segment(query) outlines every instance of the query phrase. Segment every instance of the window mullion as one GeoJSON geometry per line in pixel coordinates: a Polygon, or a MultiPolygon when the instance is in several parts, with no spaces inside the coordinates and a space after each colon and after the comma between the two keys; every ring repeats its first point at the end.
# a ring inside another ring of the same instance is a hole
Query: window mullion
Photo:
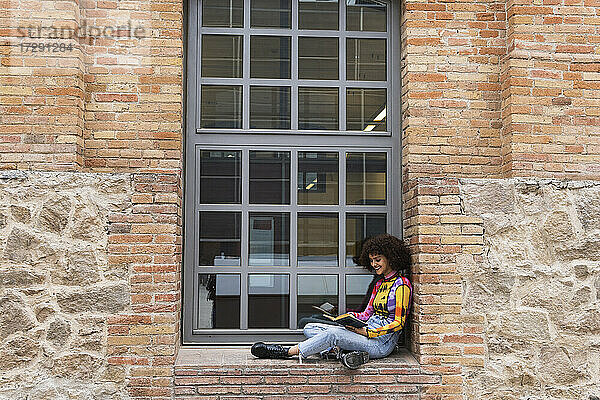
{"type": "Polygon", "coordinates": [[[338,275],[339,282],[338,303],[338,311],[346,310],[345,282],[346,268],[346,253],[345,249],[346,233],[346,198],[345,194],[346,182],[346,151],[342,149],[339,152],[339,179],[338,177],[339,183],[339,208],[340,250],[339,249],[341,259],[339,264],[338,275]]]}
{"type": "Polygon", "coordinates": [[[243,40],[243,77],[242,81],[243,87],[242,126],[244,130],[248,130],[250,127],[250,54],[250,7],[244,7],[244,17],[243,40]]]}
{"type": "Polygon", "coordinates": [[[345,28],[346,24],[346,6],[345,1],[340,0],[339,5],[340,25],[339,53],[340,67],[339,73],[340,79],[339,92],[339,128],[341,132],[346,131],[346,53],[347,52],[346,45],[346,32],[345,28]]]}
{"type": "Polygon", "coordinates": [[[240,265],[241,279],[240,318],[240,329],[248,329],[248,264],[249,242],[249,170],[249,149],[245,147],[242,151],[242,215],[241,238],[241,261],[240,265]]]}
{"type": "Polygon", "coordinates": [[[298,241],[297,228],[298,207],[297,202],[298,172],[298,149],[292,149],[291,153],[290,200],[290,272],[290,329],[297,329],[297,277],[298,273],[297,262],[297,245],[298,241]]]}

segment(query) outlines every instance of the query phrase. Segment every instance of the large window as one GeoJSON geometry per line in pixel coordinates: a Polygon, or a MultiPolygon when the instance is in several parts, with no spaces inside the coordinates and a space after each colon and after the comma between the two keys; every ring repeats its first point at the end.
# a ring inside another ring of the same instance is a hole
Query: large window
{"type": "Polygon", "coordinates": [[[184,341],[191,343],[246,343],[256,340],[295,340],[299,334],[298,320],[313,313],[312,306],[328,301],[342,310],[357,309],[372,277],[352,261],[358,242],[367,236],[387,232],[399,234],[399,97],[396,5],[378,0],[192,0],[189,6],[185,213],[184,341]]]}

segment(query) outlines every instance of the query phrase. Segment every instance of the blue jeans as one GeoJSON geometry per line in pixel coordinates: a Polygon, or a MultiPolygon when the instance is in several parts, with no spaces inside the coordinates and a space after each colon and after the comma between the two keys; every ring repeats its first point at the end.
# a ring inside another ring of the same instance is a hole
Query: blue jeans
{"type": "Polygon", "coordinates": [[[303,333],[308,339],[298,344],[299,350],[302,357],[307,357],[314,354],[317,354],[337,346],[341,349],[353,351],[356,350],[365,351],[369,354],[370,358],[383,358],[390,354],[393,350],[397,342],[399,335],[399,331],[394,333],[374,338],[368,338],[359,334],[350,331],[343,327],[317,323],[310,323],[305,326],[303,333]]]}

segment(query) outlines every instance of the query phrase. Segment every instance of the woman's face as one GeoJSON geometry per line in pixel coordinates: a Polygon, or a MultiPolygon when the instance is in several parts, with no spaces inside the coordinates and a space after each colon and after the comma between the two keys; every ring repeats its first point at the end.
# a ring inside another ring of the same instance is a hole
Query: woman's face
{"type": "Polygon", "coordinates": [[[369,256],[372,268],[374,269],[377,275],[381,275],[386,276],[393,271],[390,266],[386,257],[382,255],[378,254],[370,254],[369,256]]]}

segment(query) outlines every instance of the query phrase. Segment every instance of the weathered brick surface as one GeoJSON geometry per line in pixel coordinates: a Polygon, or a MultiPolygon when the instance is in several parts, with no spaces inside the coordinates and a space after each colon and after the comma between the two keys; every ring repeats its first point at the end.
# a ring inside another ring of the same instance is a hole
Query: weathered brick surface
{"type": "Polygon", "coordinates": [[[407,1],[403,3],[402,26],[402,49],[403,169],[407,177],[430,176],[496,176],[500,173],[501,157],[500,153],[501,133],[500,61],[506,52],[506,18],[504,1],[467,1],[455,2],[437,1],[419,2],[407,1]]]}
{"type": "Polygon", "coordinates": [[[509,0],[506,5],[508,20],[507,39],[508,53],[502,65],[502,110],[503,132],[502,151],[504,176],[536,176],[578,179],[598,179],[600,171],[600,148],[597,137],[600,132],[600,13],[597,2],[582,0],[549,0],[541,2],[509,0]]]}
{"type": "Polygon", "coordinates": [[[457,266],[463,257],[467,256],[475,260],[481,260],[483,251],[483,222],[480,217],[465,215],[460,199],[460,187],[458,179],[417,178],[403,182],[404,222],[404,236],[411,246],[414,264],[411,279],[414,289],[410,347],[421,364],[422,371],[444,375],[441,384],[428,386],[422,398],[435,398],[452,399],[463,392],[464,367],[483,367],[484,317],[463,313],[462,284],[457,266]]]}
{"type": "Polygon", "coordinates": [[[73,0],[56,2],[48,1],[4,1],[0,3],[0,102],[0,168],[19,169],[76,170],[83,165],[83,152],[84,84],[83,80],[85,69],[82,50],[74,39],[37,39],[39,26],[56,27],[73,26],[81,23],[82,19],[78,2],[73,0]],[[34,49],[26,46],[41,43],[50,45],[56,43],[74,47],[71,51],[54,52],[55,48],[34,49]]]}
{"type": "Polygon", "coordinates": [[[85,141],[85,167],[94,170],[165,170],[176,171],[181,167],[182,151],[183,17],[183,0],[139,1],[123,2],[91,2],[85,8],[88,23],[94,25],[116,24],[120,21],[131,20],[142,38],[128,37],[111,40],[96,40],[90,48],[85,79],[86,108],[84,137],[85,141]]]}
{"type": "Polygon", "coordinates": [[[108,262],[116,267],[128,269],[131,295],[131,312],[111,316],[108,320],[108,351],[110,364],[123,366],[131,378],[128,383],[129,393],[132,398],[170,398],[172,394],[172,370],[179,342],[181,299],[181,186],[179,174],[168,174],[147,173],[133,175],[132,207],[127,212],[115,213],[110,216],[114,228],[108,237],[109,247],[108,262]],[[167,193],[178,194],[173,197],[160,196],[167,193]]]}
{"type": "MultiPolygon", "coordinates": [[[[488,353],[485,321],[481,315],[465,312],[465,297],[458,265],[485,263],[484,217],[465,213],[459,178],[555,177],[569,179],[600,179],[600,6],[597,0],[402,1],[400,71],[403,120],[402,125],[403,227],[414,254],[415,307],[412,318],[410,347],[421,364],[417,372],[382,366],[375,375],[348,375],[335,368],[318,373],[306,366],[286,372],[245,368],[204,371],[202,376],[173,377],[173,365],[179,341],[181,300],[181,204],[183,77],[183,0],[80,1],[0,0],[0,169],[22,169],[132,173],[133,185],[129,208],[109,215],[105,261],[114,275],[127,280],[128,309],[102,316],[106,329],[106,361],[127,385],[131,399],[220,398],[273,399],[390,398],[383,381],[407,399],[463,399],[465,375],[484,367],[488,353]],[[115,26],[131,22],[113,37],[37,39],[20,27],[50,27],[115,26]],[[22,45],[36,42],[72,45],[72,50],[55,53],[24,52],[22,45]],[[198,393],[198,387],[215,387],[213,393],[198,393]],[[441,376],[441,381],[420,381],[432,376],[441,376]]],[[[26,224],[24,215],[11,210],[0,224],[26,224]]],[[[39,227],[63,229],[60,215],[42,219],[39,227]]],[[[596,221],[594,208],[581,224],[596,221]]],[[[598,283],[590,293],[598,293],[598,283]]]]}
{"type": "Polygon", "coordinates": [[[310,362],[300,365],[293,361],[281,362],[267,367],[257,360],[257,367],[246,364],[221,366],[218,372],[218,376],[214,376],[214,366],[195,367],[191,366],[177,366],[175,370],[175,399],[213,398],[218,400],[231,398],[234,394],[236,399],[246,396],[257,399],[282,399],[286,398],[303,399],[403,399],[416,400],[432,386],[440,383],[442,378],[437,374],[428,374],[413,364],[392,363],[388,361],[373,360],[356,371],[347,370],[335,361],[310,362]]]}
{"type": "Polygon", "coordinates": [[[183,4],[181,0],[164,0],[158,3],[147,1],[23,1],[0,2],[1,38],[0,95],[0,167],[11,169],[77,170],[84,169],[109,172],[117,170],[177,170],[181,167],[183,39],[183,4]],[[49,46],[72,46],[64,50],[47,47],[42,51],[25,46],[42,43],[49,46]],[[81,32],[81,39],[69,38],[75,27],[81,32]]]}

